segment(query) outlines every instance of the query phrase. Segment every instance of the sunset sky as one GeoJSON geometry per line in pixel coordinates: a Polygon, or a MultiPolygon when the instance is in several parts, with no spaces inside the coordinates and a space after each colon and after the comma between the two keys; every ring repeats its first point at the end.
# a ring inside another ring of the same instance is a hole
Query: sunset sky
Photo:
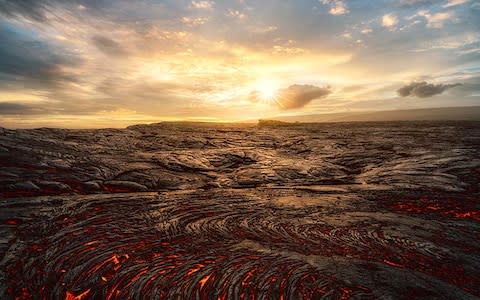
{"type": "Polygon", "coordinates": [[[210,121],[236,121],[286,115],[298,115],[356,111],[480,105],[480,0],[264,0],[260,1],[244,0],[210,1],[154,0],[129,1],[118,0],[0,0],[0,127],[122,127],[130,124],[177,120],[210,121]]]}

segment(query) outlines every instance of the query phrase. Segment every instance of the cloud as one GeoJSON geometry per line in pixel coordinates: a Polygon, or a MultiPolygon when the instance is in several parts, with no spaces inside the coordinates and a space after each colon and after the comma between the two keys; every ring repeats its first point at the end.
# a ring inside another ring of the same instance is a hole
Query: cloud
{"type": "Polygon", "coordinates": [[[46,1],[28,0],[19,1],[17,0],[0,0],[0,11],[1,13],[10,17],[13,17],[17,15],[20,15],[32,20],[39,21],[44,21],[45,17],[44,13],[46,6],[46,1]]]}
{"type": "Polygon", "coordinates": [[[81,59],[64,49],[58,49],[54,45],[44,41],[37,40],[33,34],[22,31],[15,30],[9,27],[0,27],[0,86],[7,86],[18,85],[24,88],[29,88],[46,87],[56,85],[66,81],[74,81],[74,78],[70,76],[63,71],[63,67],[70,67],[80,65],[81,59]]]}
{"type": "Polygon", "coordinates": [[[311,85],[300,85],[296,84],[284,89],[280,90],[277,97],[276,101],[275,101],[279,108],[284,110],[302,108],[313,100],[323,98],[329,95],[331,91],[329,87],[318,87],[311,85]]]}
{"type": "Polygon", "coordinates": [[[209,18],[205,17],[191,18],[193,17],[182,17],[181,21],[188,26],[197,26],[202,25],[208,22],[209,20],[209,18]]]}
{"type": "Polygon", "coordinates": [[[104,53],[110,56],[124,56],[127,54],[126,50],[122,47],[122,45],[111,39],[107,37],[99,35],[97,35],[92,38],[92,41],[97,48],[104,53]]]}
{"type": "Polygon", "coordinates": [[[427,21],[427,27],[430,28],[442,28],[444,24],[445,21],[454,19],[454,15],[455,16],[453,12],[449,12],[437,13],[432,15],[427,11],[420,11],[416,14],[419,16],[425,17],[427,21]]]}
{"type": "Polygon", "coordinates": [[[334,15],[342,15],[348,13],[348,8],[344,1],[340,0],[320,0],[321,3],[325,5],[330,5],[330,7],[329,14],[334,15]]]}
{"type": "Polygon", "coordinates": [[[247,18],[247,15],[242,12],[238,10],[234,10],[230,9],[228,10],[226,15],[233,18],[243,19],[247,18]]]}
{"type": "Polygon", "coordinates": [[[210,1],[192,1],[191,6],[198,9],[211,9],[215,3],[216,2],[210,1]]]}
{"type": "Polygon", "coordinates": [[[20,16],[34,21],[43,22],[47,20],[46,13],[53,11],[56,6],[61,5],[74,6],[81,9],[94,8],[97,10],[105,4],[106,0],[32,0],[0,0],[0,13],[8,17],[15,17],[20,16]]]}
{"type": "Polygon", "coordinates": [[[41,108],[18,103],[8,102],[0,102],[0,115],[28,115],[41,114],[46,113],[44,112],[46,111],[41,108]]]}
{"type": "Polygon", "coordinates": [[[422,82],[413,82],[409,84],[398,89],[397,92],[399,96],[404,97],[411,96],[421,98],[426,98],[431,97],[435,95],[443,93],[445,90],[462,85],[458,83],[454,84],[430,84],[424,81],[422,82]]]}
{"type": "Polygon", "coordinates": [[[398,24],[398,19],[395,15],[391,14],[385,14],[382,18],[382,26],[387,27],[393,27],[398,24]]]}
{"type": "Polygon", "coordinates": [[[113,105],[117,105],[121,102],[117,99],[128,99],[128,101],[123,102],[124,108],[136,110],[137,112],[149,114],[153,112],[177,111],[178,107],[188,106],[195,102],[195,97],[199,98],[202,95],[210,93],[216,88],[209,83],[202,83],[174,81],[165,82],[144,78],[144,81],[132,81],[125,78],[115,77],[104,80],[96,87],[97,91],[106,96],[101,103],[108,103],[113,105]]]}
{"type": "Polygon", "coordinates": [[[469,1],[470,0],[449,0],[447,3],[442,6],[442,7],[446,8],[455,6],[463,4],[469,1]]]}
{"type": "Polygon", "coordinates": [[[67,114],[75,115],[88,114],[93,114],[106,109],[112,110],[114,106],[102,103],[95,103],[95,101],[90,101],[84,102],[74,97],[68,97],[69,102],[61,103],[58,101],[53,101],[31,102],[12,100],[0,102],[0,115],[9,116],[15,115],[22,116],[58,115],[67,114]]]}

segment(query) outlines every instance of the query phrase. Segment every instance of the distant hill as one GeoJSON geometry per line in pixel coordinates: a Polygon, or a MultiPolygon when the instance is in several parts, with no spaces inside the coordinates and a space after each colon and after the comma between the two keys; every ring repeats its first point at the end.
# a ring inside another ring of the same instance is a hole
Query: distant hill
{"type": "Polygon", "coordinates": [[[296,116],[281,116],[269,118],[279,121],[286,122],[300,122],[304,123],[323,122],[344,122],[367,121],[428,121],[459,120],[480,121],[480,106],[474,106],[470,107],[455,107],[437,108],[419,109],[397,110],[386,111],[356,112],[337,113],[296,116]]]}

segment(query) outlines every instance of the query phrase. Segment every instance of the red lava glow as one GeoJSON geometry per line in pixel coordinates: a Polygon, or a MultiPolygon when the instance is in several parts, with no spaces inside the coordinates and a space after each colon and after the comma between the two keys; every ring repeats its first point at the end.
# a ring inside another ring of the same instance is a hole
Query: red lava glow
{"type": "Polygon", "coordinates": [[[403,265],[395,263],[387,259],[384,259],[384,263],[390,266],[396,267],[400,267],[400,268],[404,267],[403,265]]]}
{"type": "Polygon", "coordinates": [[[103,184],[103,190],[108,193],[129,193],[134,192],[134,191],[127,188],[115,186],[105,184],[104,186],[103,184]]]}
{"type": "Polygon", "coordinates": [[[417,213],[431,213],[438,214],[443,216],[464,219],[469,219],[480,222],[480,210],[477,205],[478,199],[462,196],[458,198],[438,198],[434,196],[423,196],[418,199],[412,200],[405,200],[387,204],[386,207],[395,211],[417,213]]]}
{"type": "Polygon", "coordinates": [[[9,219],[4,222],[8,225],[19,225],[20,221],[15,219],[9,219]]]}
{"type": "Polygon", "coordinates": [[[339,299],[342,300],[346,300],[350,299],[353,293],[353,291],[351,289],[347,288],[339,288],[341,292],[341,295],[339,299]]]}
{"type": "MultiPolygon", "coordinates": [[[[75,212],[68,215],[60,209],[56,216],[37,218],[35,223],[22,222],[21,226],[11,226],[17,218],[4,219],[3,225],[25,242],[20,254],[8,260],[4,270],[9,279],[5,294],[7,299],[53,298],[76,299],[127,299],[131,297],[170,299],[319,299],[326,296],[335,299],[373,299],[375,290],[385,288],[376,278],[401,278],[407,274],[421,274],[420,278],[434,278],[415,290],[407,286],[400,286],[397,293],[410,293],[413,298],[428,294],[433,298],[437,296],[435,284],[442,284],[473,295],[480,295],[480,279],[473,270],[452,252],[478,253],[479,249],[470,239],[459,240],[455,235],[430,230],[424,239],[407,222],[399,226],[391,221],[374,221],[364,218],[358,223],[328,224],[321,218],[308,216],[323,213],[323,207],[302,209],[283,207],[272,208],[271,204],[243,198],[235,199],[232,193],[215,197],[201,196],[192,197],[170,198],[153,195],[142,200],[141,195],[122,195],[126,200],[120,200],[115,196],[104,196],[103,201],[79,202],[75,212]],[[396,229],[405,227],[401,233],[396,229]],[[230,205],[224,205],[227,198],[230,205]]],[[[440,220],[438,212],[444,209],[429,201],[424,201],[428,213],[404,210],[400,212],[424,214],[434,220],[440,220]]],[[[411,207],[396,203],[388,209],[411,207]]],[[[469,228],[464,226],[466,236],[473,236],[469,228]]]]}
{"type": "Polygon", "coordinates": [[[245,127],[161,124],[132,126],[125,129],[86,130],[75,131],[54,129],[20,130],[0,129],[0,299],[113,299],[304,299],[473,299],[480,297],[480,159],[480,127],[478,123],[371,123],[314,124],[279,127],[259,126],[245,127]]]}
{"type": "Polygon", "coordinates": [[[87,299],[88,296],[90,292],[90,289],[87,290],[77,295],[74,295],[72,292],[68,291],[67,292],[65,298],[65,300],[80,300],[87,299]]]}

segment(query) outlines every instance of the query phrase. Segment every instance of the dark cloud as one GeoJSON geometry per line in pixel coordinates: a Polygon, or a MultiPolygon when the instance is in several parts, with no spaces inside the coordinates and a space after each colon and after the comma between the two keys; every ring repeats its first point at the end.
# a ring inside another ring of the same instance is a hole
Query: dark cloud
{"type": "Polygon", "coordinates": [[[64,114],[73,115],[87,115],[96,114],[103,111],[113,111],[119,108],[118,103],[108,103],[109,99],[83,99],[76,97],[73,95],[65,95],[57,94],[59,95],[54,95],[55,101],[29,102],[12,100],[0,102],[0,116],[15,115],[21,116],[38,115],[66,115],[64,114]]]}
{"type": "Polygon", "coordinates": [[[45,113],[45,110],[39,107],[31,106],[23,104],[10,102],[0,102],[0,115],[30,115],[41,114],[45,113]]]}
{"type": "MultiPolygon", "coordinates": [[[[448,92],[451,96],[458,97],[459,99],[467,97],[471,99],[475,98],[471,96],[474,96],[479,97],[480,95],[480,76],[474,76],[476,77],[466,78],[462,78],[462,85],[448,92]]],[[[465,76],[463,77],[470,75],[467,73],[459,72],[458,75],[461,76],[465,76]]]]}
{"type": "Polygon", "coordinates": [[[280,109],[294,109],[303,107],[315,99],[323,98],[329,95],[331,91],[329,87],[324,88],[318,87],[311,85],[296,85],[289,86],[289,88],[281,90],[279,93],[277,101],[276,101],[280,109]]]}
{"type": "Polygon", "coordinates": [[[34,0],[0,0],[0,12],[4,15],[11,17],[22,16],[28,19],[39,21],[44,21],[45,19],[44,11],[48,10],[48,1],[34,0]]]}
{"type": "Polygon", "coordinates": [[[412,96],[422,98],[432,97],[432,96],[443,93],[446,90],[460,85],[462,85],[458,83],[454,84],[430,84],[424,81],[422,82],[413,82],[408,85],[404,86],[397,90],[397,93],[402,97],[412,96]]]}
{"type": "Polygon", "coordinates": [[[99,50],[108,55],[113,56],[124,56],[128,53],[126,51],[122,46],[122,45],[113,40],[109,38],[104,36],[97,35],[92,38],[92,40],[94,44],[99,50]]]}
{"type": "Polygon", "coordinates": [[[64,5],[68,8],[77,7],[80,5],[87,8],[93,8],[97,10],[105,6],[106,0],[0,0],[0,13],[8,17],[16,17],[21,16],[28,19],[40,22],[46,21],[46,16],[44,15],[58,5],[64,5]]]}
{"type": "Polygon", "coordinates": [[[20,31],[7,27],[0,27],[0,87],[21,85],[22,88],[48,87],[66,81],[73,81],[75,80],[60,70],[62,66],[73,66],[80,64],[80,59],[62,49],[58,49],[53,45],[51,45],[46,42],[38,40],[30,33],[20,31]]]}
{"type": "MultiPolygon", "coordinates": [[[[313,100],[316,99],[323,98],[329,95],[331,91],[329,87],[322,88],[311,85],[300,85],[296,84],[284,89],[279,90],[277,97],[276,95],[274,101],[278,106],[279,108],[284,110],[302,108],[313,100]]],[[[260,99],[260,91],[252,91],[249,96],[249,100],[254,103],[258,102],[260,99]]]]}

